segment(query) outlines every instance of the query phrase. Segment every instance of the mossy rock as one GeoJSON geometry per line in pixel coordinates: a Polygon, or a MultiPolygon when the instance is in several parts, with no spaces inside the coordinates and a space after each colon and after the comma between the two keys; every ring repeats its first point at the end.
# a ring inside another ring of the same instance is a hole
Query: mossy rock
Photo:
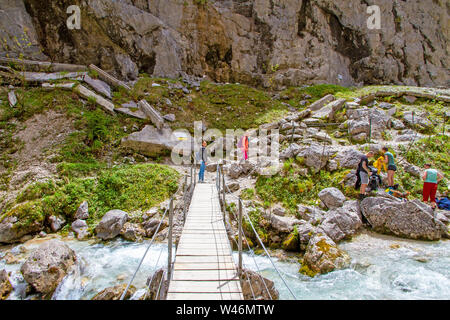
{"type": "Polygon", "coordinates": [[[291,233],[286,239],[282,244],[282,249],[286,250],[287,251],[293,251],[295,252],[299,250],[299,241],[298,234],[294,233],[291,233]]]}

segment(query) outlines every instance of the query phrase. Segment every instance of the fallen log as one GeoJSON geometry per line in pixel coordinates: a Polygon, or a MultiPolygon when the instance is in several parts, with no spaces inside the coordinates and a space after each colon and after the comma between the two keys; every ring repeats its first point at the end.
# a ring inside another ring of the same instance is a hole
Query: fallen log
{"type": "Polygon", "coordinates": [[[79,85],[74,88],[75,93],[76,92],[87,99],[92,98],[90,99],[95,99],[95,102],[99,105],[106,111],[113,115],[115,115],[114,107],[113,103],[98,95],[92,91],[81,85],[79,85]]]}
{"type": "Polygon", "coordinates": [[[48,72],[61,72],[65,71],[70,72],[83,71],[87,71],[87,67],[83,65],[66,64],[62,63],[56,63],[41,61],[23,60],[19,59],[11,58],[0,57],[0,64],[13,64],[23,66],[25,70],[37,72],[41,71],[48,72]]]}
{"type": "Polygon", "coordinates": [[[92,64],[90,66],[89,64],[89,69],[97,73],[100,79],[101,79],[109,84],[114,87],[122,87],[129,91],[132,89],[122,81],[119,80],[96,66],[92,64]]]}
{"type": "Polygon", "coordinates": [[[144,100],[139,101],[138,105],[143,113],[149,118],[158,129],[162,129],[162,128],[164,124],[164,120],[160,114],[154,108],[149,105],[147,101],[143,99],[144,100]]]}

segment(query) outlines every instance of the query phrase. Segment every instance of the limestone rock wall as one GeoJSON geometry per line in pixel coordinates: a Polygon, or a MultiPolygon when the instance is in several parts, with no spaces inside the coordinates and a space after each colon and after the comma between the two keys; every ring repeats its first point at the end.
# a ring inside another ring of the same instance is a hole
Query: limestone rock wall
{"type": "Polygon", "coordinates": [[[449,19],[450,5],[444,0],[211,0],[204,1],[194,0],[61,0],[55,1],[23,0],[4,0],[17,6],[16,14],[26,18],[15,23],[29,25],[29,18],[33,22],[34,28],[45,55],[56,61],[88,64],[94,63],[122,78],[134,79],[141,72],[164,77],[175,77],[185,73],[200,76],[206,75],[217,82],[240,82],[255,85],[294,85],[324,83],[335,83],[345,85],[362,84],[401,84],[427,86],[449,86],[449,19]],[[81,30],[68,30],[66,26],[67,6],[78,3],[82,11],[81,30]],[[366,8],[374,3],[381,8],[381,30],[368,30],[366,8]]]}

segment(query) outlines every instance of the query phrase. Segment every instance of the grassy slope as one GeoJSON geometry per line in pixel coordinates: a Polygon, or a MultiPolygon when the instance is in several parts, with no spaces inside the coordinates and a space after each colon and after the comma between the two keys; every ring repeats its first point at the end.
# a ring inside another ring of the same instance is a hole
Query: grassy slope
{"type": "MultiPolygon", "coordinates": [[[[133,165],[126,164],[124,157],[129,152],[120,148],[120,140],[135,127],[141,128],[148,122],[119,115],[112,117],[90,103],[84,104],[76,95],[66,91],[47,92],[40,89],[27,89],[22,98],[26,107],[12,110],[7,105],[7,90],[0,87],[0,134],[2,139],[0,144],[1,186],[5,187],[15,165],[11,160],[11,156],[20,146],[21,142],[12,138],[18,126],[12,120],[21,123],[33,115],[51,108],[64,112],[75,121],[76,132],[70,135],[51,161],[58,163],[58,173],[54,180],[47,185],[36,184],[29,187],[8,208],[20,203],[18,214],[28,214],[34,218],[42,218],[50,214],[63,214],[70,219],[81,201],[87,199],[94,216],[89,220],[90,226],[108,210],[115,207],[125,210],[139,210],[155,205],[173,192],[176,184],[176,173],[163,166],[133,165]],[[143,194],[139,195],[138,185],[146,186],[143,194]],[[121,163],[120,167],[113,167],[113,163],[121,163]]],[[[246,129],[277,120],[287,113],[287,107],[280,102],[283,101],[299,109],[307,108],[299,103],[305,99],[310,104],[328,93],[348,99],[366,94],[378,88],[374,86],[360,89],[345,88],[333,85],[323,85],[289,88],[279,93],[281,100],[273,100],[268,92],[238,84],[217,85],[203,80],[199,91],[191,90],[191,94],[186,95],[179,89],[169,89],[169,83],[182,82],[169,79],[154,79],[142,76],[130,94],[120,90],[113,93],[115,105],[133,100],[145,99],[163,114],[174,113],[178,121],[171,124],[172,128],[186,128],[192,131],[193,120],[203,120],[208,127],[221,129],[234,128],[246,129]],[[152,83],[160,83],[160,87],[152,87],[152,83]],[[171,100],[172,106],[167,103],[165,97],[171,100]]],[[[261,200],[266,207],[275,202],[281,202],[293,211],[298,203],[317,204],[317,194],[321,189],[332,186],[338,187],[349,196],[354,196],[355,192],[352,188],[345,188],[339,183],[350,170],[342,170],[332,173],[324,171],[309,174],[305,177],[298,173],[303,166],[301,159],[286,163],[282,173],[274,177],[259,177],[255,190],[245,190],[247,198],[261,200]]],[[[406,160],[420,166],[426,161],[434,160],[437,167],[449,177],[448,138],[433,138],[419,144],[408,152],[406,160]]],[[[404,111],[420,108],[431,113],[430,119],[437,122],[432,133],[441,132],[438,121],[443,105],[419,98],[413,105],[388,97],[383,100],[393,102],[398,108],[397,117],[404,111]]],[[[415,197],[421,187],[420,181],[400,171],[402,187],[415,190],[415,197]]],[[[147,161],[144,157],[132,154],[137,161],[147,161]]],[[[3,210],[3,214],[12,214],[3,210]]],[[[17,93],[22,96],[20,89],[17,93]]]]}

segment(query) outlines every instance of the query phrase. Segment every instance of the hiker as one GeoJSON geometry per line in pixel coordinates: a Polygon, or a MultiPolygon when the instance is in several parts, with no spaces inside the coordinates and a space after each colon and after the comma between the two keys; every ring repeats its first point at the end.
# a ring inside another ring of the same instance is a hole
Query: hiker
{"type": "Polygon", "coordinates": [[[360,190],[359,199],[362,201],[366,194],[366,189],[369,183],[369,177],[372,173],[368,166],[369,164],[369,158],[374,156],[374,152],[370,150],[367,154],[362,156],[357,169],[356,173],[357,177],[357,181],[356,186],[360,183],[360,190]]]}
{"type": "Polygon", "coordinates": [[[394,185],[394,175],[397,170],[395,163],[393,154],[391,153],[387,147],[383,147],[382,150],[381,150],[384,156],[384,162],[388,165],[387,169],[388,179],[388,187],[389,189],[393,189],[394,185]]]}
{"type": "Polygon", "coordinates": [[[197,156],[197,161],[200,161],[201,165],[200,164],[199,178],[199,182],[202,183],[204,182],[204,174],[206,167],[206,161],[207,157],[206,148],[207,144],[205,140],[203,140],[201,149],[198,151],[197,156]]]}
{"type": "Polygon", "coordinates": [[[239,141],[238,146],[242,151],[244,155],[244,159],[245,161],[248,160],[249,141],[248,136],[242,136],[240,140],[239,141]]]}
{"type": "Polygon", "coordinates": [[[425,170],[422,177],[424,181],[423,190],[423,202],[427,203],[429,199],[433,210],[436,209],[436,194],[439,182],[443,179],[443,175],[436,170],[437,169],[432,169],[432,165],[428,163],[424,165],[425,170]]]}

